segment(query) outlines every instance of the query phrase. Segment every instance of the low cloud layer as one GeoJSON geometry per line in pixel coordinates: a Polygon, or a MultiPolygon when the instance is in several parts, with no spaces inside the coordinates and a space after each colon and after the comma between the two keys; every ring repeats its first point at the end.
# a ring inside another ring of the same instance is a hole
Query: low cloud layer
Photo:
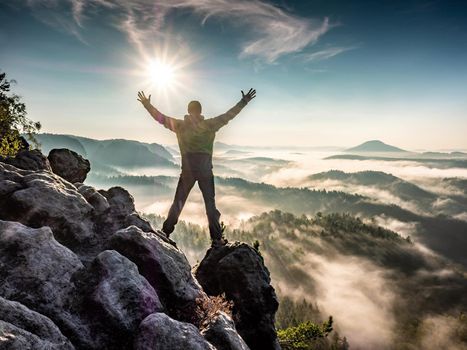
{"type": "Polygon", "coordinates": [[[332,315],[336,324],[337,330],[341,336],[346,336],[353,349],[387,349],[392,340],[395,323],[394,316],[392,312],[393,301],[396,296],[389,283],[385,279],[383,271],[363,259],[355,257],[327,257],[309,253],[300,263],[300,268],[315,282],[316,290],[316,295],[311,295],[308,291],[298,288],[291,290],[284,284],[279,282],[276,286],[279,291],[298,300],[303,298],[317,304],[323,316],[332,315]]]}

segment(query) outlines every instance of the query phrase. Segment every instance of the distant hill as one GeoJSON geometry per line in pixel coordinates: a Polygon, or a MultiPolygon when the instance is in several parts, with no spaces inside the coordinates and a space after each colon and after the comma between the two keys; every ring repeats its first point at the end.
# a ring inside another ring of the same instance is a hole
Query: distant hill
{"type": "Polygon", "coordinates": [[[437,159],[442,158],[467,158],[467,153],[461,152],[452,152],[448,153],[440,152],[424,152],[420,154],[422,155],[421,156],[428,158],[433,158],[437,159]]]}
{"type": "MultiPolygon", "coordinates": [[[[118,139],[113,140],[107,140],[101,143],[94,153],[89,157],[102,163],[106,163],[118,166],[130,167],[159,166],[164,166],[173,167],[174,163],[167,158],[157,153],[154,148],[154,144],[150,145],[144,144],[140,142],[118,139]]],[[[167,152],[171,159],[172,158],[171,154],[167,152]]]]}
{"type": "Polygon", "coordinates": [[[86,158],[88,157],[88,152],[84,144],[76,137],[71,135],[57,134],[53,134],[43,133],[35,136],[37,140],[40,144],[40,148],[42,152],[46,155],[54,148],[67,148],[76,152],[86,158]]]}
{"type": "Polygon", "coordinates": [[[229,150],[233,148],[235,148],[235,146],[231,145],[221,142],[216,141],[214,144],[214,150],[220,151],[224,151],[229,150]]]}
{"type": "Polygon", "coordinates": [[[386,144],[379,140],[372,140],[363,143],[359,145],[345,150],[344,152],[399,152],[408,153],[408,151],[401,149],[397,147],[386,144]]]}
{"type": "MultiPolygon", "coordinates": [[[[309,176],[310,186],[328,180],[333,180],[339,183],[340,188],[344,187],[351,191],[355,191],[355,185],[375,188],[377,188],[386,193],[389,192],[396,197],[406,202],[413,202],[420,208],[427,212],[431,212],[440,208],[435,205],[437,199],[442,199],[438,194],[429,192],[410,182],[404,180],[393,175],[379,171],[363,171],[351,173],[346,173],[339,170],[332,170],[324,172],[318,173],[309,176]]],[[[445,205],[444,209],[458,210],[463,211],[463,206],[451,199],[449,202],[454,204],[449,206],[445,205]]],[[[374,192],[379,194],[382,192],[374,192]]],[[[453,213],[458,215],[458,212],[453,213]]]]}
{"type": "Polygon", "coordinates": [[[224,151],[224,155],[243,155],[251,153],[252,152],[238,150],[234,149],[230,149],[232,150],[229,150],[225,152],[224,151]]]}
{"type": "Polygon", "coordinates": [[[412,157],[413,156],[405,157],[404,156],[398,157],[392,157],[355,155],[356,154],[340,154],[322,158],[327,160],[330,159],[336,159],[359,160],[369,160],[392,161],[407,161],[420,163],[427,167],[432,168],[446,169],[453,168],[467,168],[467,159],[451,158],[440,158],[412,157]]]}
{"type": "Polygon", "coordinates": [[[43,153],[48,154],[52,148],[68,148],[80,154],[90,160],[91,164],[91,171],[115,173],[119,172],[111,167],[163,167],[174,168],[178,166],[174,163],[173,155],[161,145],[156,143],[151,144],[133,140],[119,139],[98,140],[74,135],[43,133],[36,135],[36,137],[40,144],[40,148],[43,153]]]}

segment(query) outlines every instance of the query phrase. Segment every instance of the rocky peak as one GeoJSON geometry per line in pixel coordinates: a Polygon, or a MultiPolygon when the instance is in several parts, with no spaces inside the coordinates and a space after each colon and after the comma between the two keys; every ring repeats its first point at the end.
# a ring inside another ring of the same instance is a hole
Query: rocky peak
{"type": "Polygon", "coordinates": [[[279,305],[274,289],[270,283],[270,275],[260,254],[253,248],[245,243],[235,242],[219,247],[209,249],[203,259],[196,268],[195,276],[208,295],[218,295],[225,292],[227,299],[233,300],[233,318],[237,330],[251,349],[279,349],[274,322],[274,317],[279,305]]]}
{"type": "Polygon", "coordinates": [[[252,247],[240,242],[209,250],[197,268],[195,277],[187,259],[171,240],[154,228],[136,212],[133,197],[122,187],[113,187],[107,190],[97,189],[83,183],[89,170],[89,162],[74,152],[64,149],[50,151],[48,158],[37,151],[22,150],[16,158],[0,159],[0,287],[0,349],[216,349],[221,350],[278,349],[273,320],[278,301],[270,284],[269,273],[260,256],[252,247]],[[232,317],[221,310],[206,312],[203,305],[213,304],[211,299],[221,294],[233,302],[232,317]]]}

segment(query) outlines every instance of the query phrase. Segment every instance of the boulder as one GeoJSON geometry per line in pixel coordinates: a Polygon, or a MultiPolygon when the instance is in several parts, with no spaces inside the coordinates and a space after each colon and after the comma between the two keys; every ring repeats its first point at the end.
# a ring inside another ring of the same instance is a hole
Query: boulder
{"type": "Polygon", "coordinates": [[[29,332],[10,323],[0,320],[0,350],[22,350],[26,349],[31,350],[47,350],[74,349],[73,347],[67,347],[60,344],[56,344],[52,343],[47,340],[42,339],[34,334],[29,332]]]}
{"type": "Polygon", "coordinates": [[[191,268],[187,259],[183,253],[172,245],[168,243],[158,235],[152,232],[144,232],[139,228],[134,225],[116,232],[109,240],[107,248],[116,250],[123,255],[135,263],[138,267],[140,274],[144,276],[155,289],[163,304],[168,314],[178,319],[187,320],[182,314],[186,313],[191,315],[196,306],[196,299],[205,295],[200,286],[194,278],[191,272],[191,268]]]}
{"type": "MultiPolygon", "coordinates": [[[[75,312],[73,304],[79,294],[72,280],[74,274],[84,268],[80,260],[73,252],[56,241],[49,227],[31,228],[16,222],[0,221],[0,282],[0,297],[19,302],[29,308],[51,319],[60,329],[63,334],[74,344],[79,344],[83,347],[98,349],[100,344],[95,344],[88,327],[75,312]]],[[[25,329],[30,333],[30,329],[25,329]]]]}
{"type": "Polygon", "coordinates": [[[0,219],[4,220],[21,222],[25,225],[36,228],[48,225],[53,231],[58,241],[71,248],[75,247],[85,241],[92,241],[94,237],[93,226],[93,213],[94,209],[78,191],[75,186],[49,171],[26,171],[0,162],[0,186],[6,194],[0,198],[0,219]]]}
{"type": "Polygon", "coordinates": [[[98,191],[94,187],[86,185],[80,183],[78,188],[78,192],[85,198],[87,202],[93,206],[95,213],[99,215],[104,213],[108,209],[110,208],[110,205],[105,197],[98,191]]]}
{"type": "Polygon", "coordinates": [[[119,214],[125,216],[130,214],[135,211],[134,199],[132,195],[128,191],[123,188],[119,186],[114,186],[107,190],[98,190],[107,200],[109,204],[113,210],[115,214],[119,214]]]}
{"type": "Polygon", "coordinates": [[[211,344],[215,346],[217,350],[249,350],[249,348],[245,342],[238,333],[236,329],[233,321],[226,313],[219,311],[209,322],[204,328],[201,333],[211,344]]]}
{"type": "MultiPolygon", "coordinates": [[[[56,239],[79,255],[85,263],[89,262],[101,251],[105,241],[116,231],[134,224],[144,231],[155,232],[148,221],[141,218],[135,210],[133,198],[126,190],[120,187],[113,187],[107,190],[99,190],[75,181],[76,186],[50,171],[28,171],[0,162],[0,220],[17,221],[31,227],[50,226],[56,239]]],[[[171,243],[165,236],[159,235],[163,239],[171,243]]]]}
{"type": "Polygon", "coordinates": [[[278,301],[274,289],[270,283],[270,274],[265,266],[262,258],[256,250],[245,243],[235,242],[220,247],[210,248],[196,269],[195,276],[208,295],[218,295],[225,293],[227,299],[233,301],[234,305],[232,311],[233,319],[238,332],[252,350],[261,349],[280,349],[273,320],[278,307],[278,301]]]}
{"type": "Polygon", "coordinates": [[[33,150],[23,150],[18,152],[15,157],[8,157],[2,160],[3,162],[14,166],[21,169],[34,171],[41,170],[45,170],[52,171],[51,166],[47,157],[42,154],[40,150],[35,149],[33,150]]]}
{"type": "Polygon", "coordinates": [[[81,308],[83,313],[92,323],[101,325],[99,331],[107,335],[106,346],[115,347],[117,343],[120,348],[131,347],[133,340],[134,334],[142,320],[151,313],[163,311],[163,307],[154,289],[144,277],[140,275],[135,264],[114,250],[107,250],[100,253],[88,268],[75,276],[74,282],[79,286],[80,293],[84,296],[81,308]]]}
{"type": "Polygon", "coordinates": [[[8,300],[0,297],[0,337],[5,338],[4,340],[0,340],[0,349],[55,349],[72,350],[74,348],[67,338],[63,335],[56,325],[47,317],[30,309],[18,302],[8,300]]]}
{"type": "Polygon", "coordinates": [[[21,302],[27,306],[44,311],[51,312],[62,309],[66,302],[66,297],[72,287],[71,276],[78,270],[83,268],[82,263],[74,253],[56,241],[49,226],[36,229],[25,226],[20,223],[0,220],[0,281],[0,296],[21,302]]]}
{"type": "Polygon", "coordinates": [[[145,318],[141,323],[134,344],[134,350],[172,350],[176,349],[191,350],[216,350],[216,348],[206,341],[195,326],[189,323],[181,322],[172,319],[164,313],[154,313],[145,318]]]}
{"type": "MultiPolygon", "coordinates": [[[[103,196],[109,205],[104,214],[97,217],[96,222],[101,232],[104,231],[112,234],[116,231],[132,225],[139,227],[143,231],[157,233],[148,221],[140,217],[138,213],[135,211],[134,198],[130,193],[120,186],[110,187],[108,190],[97,190],[98,194],[103,196]]],[[[172,241],[167,239],[164,236],[158,235],[168,242],[172,241]]],[[[83,189],[83,192],[86,191],[90,191],[86,189],[83,189]]],[[[82,185],[79,189],[81,193],[82,185]]]]}
{"type": "Polygon", "coordinates": [[[16,182],[10,180],[4,179],[2,180],[0,180],[0,196],[5,196],[23,187],[22,186],[22,185],[16,182]]]}
{"type": "Polygon", "coordinates": [[[79,182],[84,182],[88,172],[90,171],[90,162],[79,154],[74,151],[64,148],[60,149],[52,149],[49,153],[48,158],[52,171],[63,178],[72,183],[79,182]]]}

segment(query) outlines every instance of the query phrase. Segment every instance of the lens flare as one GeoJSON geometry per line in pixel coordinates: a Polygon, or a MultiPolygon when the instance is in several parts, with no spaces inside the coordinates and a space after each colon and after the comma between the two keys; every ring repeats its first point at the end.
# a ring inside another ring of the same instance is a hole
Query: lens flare
{"type": "Polygon", "coordinates": [[[153,60],[148,63],[147,72],[148,77],[154,86],[161,88],[165,87],[169,87],[173,85],[177,80],[175,68],[169,64],[162,62],[158,60],[153,60]]]}

